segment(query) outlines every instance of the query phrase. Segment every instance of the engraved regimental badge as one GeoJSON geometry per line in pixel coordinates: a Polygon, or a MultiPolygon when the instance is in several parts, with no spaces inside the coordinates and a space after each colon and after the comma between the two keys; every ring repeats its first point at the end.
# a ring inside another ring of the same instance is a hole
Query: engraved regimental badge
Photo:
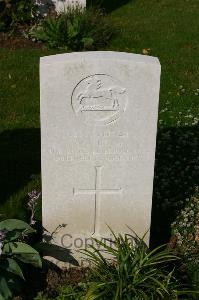
{"type": "Polygon", "coordinates": [[[117,120],[126,109],[128,100],[126,90],[119,81],[111,76],[103,74],[96,74],[85,78],[79,82],[73,91],[72,98],[72,106],[75,113],[78,117],[82,118],[83,121],[91,124],[96,123],[100,125],[107,125],[112,123],[117,120]]]}

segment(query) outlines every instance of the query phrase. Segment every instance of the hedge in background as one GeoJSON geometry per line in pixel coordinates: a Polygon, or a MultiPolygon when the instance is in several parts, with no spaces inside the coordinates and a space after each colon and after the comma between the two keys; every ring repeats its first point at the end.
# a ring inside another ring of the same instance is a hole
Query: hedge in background
{"type": "Polygon", "coordinates": [[[55,48],[75,51],[86,50],[95,50],[105,46],[113,35],[114,30],[111,25],[112,24],[107,23],[106,19],[100,10],[96,10],[90,9],[84,10],[78,8],[72,9],[59,15],[49,16],[42,21],[40,25],[33,27],[30,32],[31,39],[44,42],[48,48],[55,48]]]}
{"type": "Polygon", "coordinates": [[[0,31],[12,31],[17,29],[21,26],[30,24],[37,14],[37,6],[35,5],[33,0],[0,0],[0,31]]]}

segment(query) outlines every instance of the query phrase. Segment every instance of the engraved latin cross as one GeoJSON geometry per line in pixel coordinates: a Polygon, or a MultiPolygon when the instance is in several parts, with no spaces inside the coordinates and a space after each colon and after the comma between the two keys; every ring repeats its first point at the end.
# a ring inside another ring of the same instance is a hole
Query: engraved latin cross
{"type": "Polygon", "coordinates": [[[95,202],[94,221],[94,225],[93,234],[99,232],[99,228],[100,212],[100,204],[101,196],[102,194],[107,195],[111,195],[116,194],[121,195],[123,190],[121,188],[117,189],[102,189],[101,186],[101,180],[102,170],[103,166],[96,166],[95,169],[95,188],[93,189],[78,189],[74,188],[73,191],[74,196],[83,195],[94,195],[95,197],[95,202]]]}

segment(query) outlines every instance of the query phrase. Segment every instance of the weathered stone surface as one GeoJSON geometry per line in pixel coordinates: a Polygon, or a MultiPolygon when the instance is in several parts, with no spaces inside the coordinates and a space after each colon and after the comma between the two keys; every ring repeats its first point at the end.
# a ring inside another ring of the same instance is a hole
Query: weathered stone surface
{"type": "Polygon", "coordinates": [[[77,7],[82,8],[86,7],[86,0],[67,0],[63,1],[59,0],[56,0],[55,3],[56,9],[58,12],[61,11],[67,10],[68,7],[77,7]]]}
{"type": "Polygon", "coordinates": [[[86,0],[35,0],[35,3],[38,4],[39,8],[42,14],[48,12],[49,7],[54,6],[57,12],[61,12],[65,10],[67,10],[68,7],[74,7],[85,8],[86,6],[86,0]]]}
{"type": "Polygon", "coordinates": [[[54,240],[57,244],[62,245],[75,251],[87,244],[87,239],[92,236],[101,237],[109,237],[109,230],[106,223],[116,232],[125,233],[129,232],[128,226],[141,236],[150,228],[154,164],[158,110],[160,73],[160,65],[157,58],[132,54],[113,52],[85,52],[79,53],[63,54],[41,58],[41,118],[42,162],[43,225],[51,234],[60,224],[67,224],[54,235],[54,240]]]}

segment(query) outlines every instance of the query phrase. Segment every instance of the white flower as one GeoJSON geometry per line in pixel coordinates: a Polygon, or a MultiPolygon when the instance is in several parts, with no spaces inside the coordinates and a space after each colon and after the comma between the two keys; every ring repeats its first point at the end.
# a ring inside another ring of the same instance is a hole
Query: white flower
{"type": "Polygon", "coordinates": [[[0,242],[3,242],[6,236],[6,235],[5,231],[1,230],[0,231],[0,242]]]}
{"type": "Polygon", "coordinates": [[[31,191],[33,192],[28,193],[29,198],[32,200],[36,200],[41,196],[41,192],[37,192],[36,190],[31,191]]]}

